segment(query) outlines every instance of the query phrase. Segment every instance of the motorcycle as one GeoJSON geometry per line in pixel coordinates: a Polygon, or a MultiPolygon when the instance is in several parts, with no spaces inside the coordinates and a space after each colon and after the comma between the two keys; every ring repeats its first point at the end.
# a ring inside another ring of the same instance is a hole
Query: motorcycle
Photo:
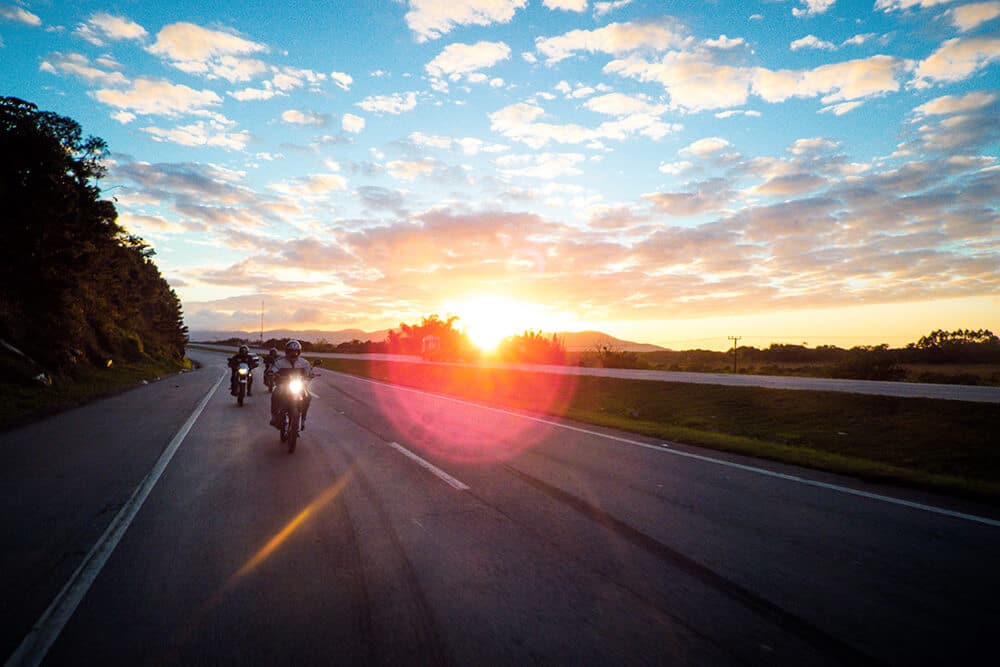
{"type": "MultiPolygon", "coordinates": [[[[294,453],[299,435],[302,427],[304,418],[302,413],[305,396],[308,389],[308,381],[316,377],[316,373],[310,372],[308,376],[296,375],[291,378],[278,389],[285,393],[278,414],[278,420],[280,435],[280,441],[287,444],[288,453],[294,453]]],[[[317,361],[316,366],[321,365],[321,361],[317,361]]]]}
{"type": "Polygon", "coordinates": [[[251,370],[248,364],[244,362],[240,362],[237,371],[237,405],[243,407],[246,394],[247,396],[249,384],[252,380],[251,370]]]}

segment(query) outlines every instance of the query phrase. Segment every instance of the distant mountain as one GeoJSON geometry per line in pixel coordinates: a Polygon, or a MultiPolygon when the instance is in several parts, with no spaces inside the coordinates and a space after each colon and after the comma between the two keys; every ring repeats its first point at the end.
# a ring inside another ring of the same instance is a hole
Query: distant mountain
{"type": "MultiPolygon", "coordinates": [[[[605,345],[617,351],[644,352],[657,351],[667,349],[660,346],[619,339],[599,331],[584,331],[580,332],[557,332],[558,336],[569,352],[580,352],[592,350],[605,345]]],[[[388,330],[368,332],[358,329],[346,329],[334,331],[314,330],[265,330],[263,336],[265,341],[272,338],[293,338],[314,343],[323,340],[333,345],[357,339],[363,341],[371,340],[377,342],[385,340],[388,330]]],[[[211,331],[204,330],[190,332],[189,337],[192,342],[210,342],[235,338],[253,343],[259,339],[260,332],[232,331],[211,331]]]]}
{"type": "Polygon", "coordinates": [[[560,332],[556,334],[563,342],[567,351],[572,352],[580,352],[594,350],[600,346],[607,346],[617,351],[642,352],[660,351],[667,349],[656,345],[641,343],[616,338],[605,333],[597,331],[583,331],[581,332],[560,332]]]}
{"type": "MultiPolygon", "coordinates": [[[[380,330],[369,333],[359,329],[345,329],[335,331],[313,330],[264,330],[263,335],[264,340],[275,338],[293,338],[314,343],[323,340],[334,345],[356,339],[363,341],[371,340],[376,342],[383,341],[386,337],[388,330],[380,330]]],[[[257,341],[260,337],[260,332],[233,331],[214,331],[202,330],[189,332],[189,337],[192,342],[210,342],[235,338],[251,342],[257,341]]]]}

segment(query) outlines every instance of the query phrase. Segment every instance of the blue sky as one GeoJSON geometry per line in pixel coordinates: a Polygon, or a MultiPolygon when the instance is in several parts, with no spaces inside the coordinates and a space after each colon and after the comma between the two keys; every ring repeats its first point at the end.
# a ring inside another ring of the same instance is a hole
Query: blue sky
{"type": "Polygon", "coordinates": [[[597,328],[619,336],[672,346],[726,347],[726,335],[744,335],[747,342],[905,343],[935,327],[999,327],[1000,245],[1000,1],[895,0],[734,3],[564,0],[427,0],[368,2],[0,2],[0,76],[3,92],[72,118],[110,144],[109,173],[100,186],[117,201],[121,224],[153,244],[161,269],[180,294],[191,329],[255,329],[263,300],[269,327],[381,329],[431,313],[459,315],[467,326],[500,330],[597,328]]]}

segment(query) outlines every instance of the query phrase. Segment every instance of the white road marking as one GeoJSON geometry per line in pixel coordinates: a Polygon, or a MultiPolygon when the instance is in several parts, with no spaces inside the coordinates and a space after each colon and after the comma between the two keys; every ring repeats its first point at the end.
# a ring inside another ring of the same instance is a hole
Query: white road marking
{"type": "Polygon", "coordinates": [[[859,490],[835,484],[823,482],[720,459],[673,449],[666,443],[655,445],[579,427],[480,404],[444,395],[347,374],[342,374],[355,379],[392,388],[397,390],[410,392],[515,417],[623,443],[663,453],[697,460],[814,487],[873,500],[995,527],[1000,527],[1000,520],[956,511],[894,497],[859,490]]]}
{"type": "Polygon", "coordinates": [[[389,445],[417,463],[417,464],[431,472],[456,489],[462,491],[468,490],[470,487],[455,478],[402,446],[395,442],[388,442],[389,445]]]}
{"type": "Polygon", "coordinates": [[[108,560],[174,455],[213,395],[228,375],[227,370],[206,394],[160,456],[150,473],[145,477],[53,601],[28,633],[18,648],[6,661],[5,667],[35,667],[41,663],[108,560]]]}

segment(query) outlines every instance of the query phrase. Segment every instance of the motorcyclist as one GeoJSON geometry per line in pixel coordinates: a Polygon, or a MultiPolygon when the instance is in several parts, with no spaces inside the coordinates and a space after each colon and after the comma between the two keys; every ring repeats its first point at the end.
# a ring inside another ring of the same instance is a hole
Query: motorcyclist
{"type": "MultiPolygon", "coordinates": [[[[277,360],[275,364],[277,390],[272,393],[271,400],[271,418],[270,425],[281,428],[278,418],[285,397],[284,384],[297,374],[304,379],[310,378],[312,370],[311,364],[301,356],[302,347],[298,340],[288,340],[285,346],[285,356],[277,360]]],[[[307,382],[303,391],[303,402],[301,416],[301,431],[305,430],[306,418],[311,400],[307,382]]]]}
{"type": "Polygon", "coordinates": [[[263,357],[263,359],[265,366],[265,371],[269,369],[277,362],[279,358],[277,349],[275,347],[271,347],[267,355],[263,357]]]}
{"type": "MultiPolygon", "coordinates": [[[[228,359],[228,364],[231,370],[231,395],[237,395],[237,371],[241,363],[246,363],[251,370],[257,367],[258,361],[254,355],[251,355],[247,345],[241,345],[236,354],[228,359]]],[[[247,381],[247,396],[252,396],[252,388],[253,374],[249,373],[247,381]]]]}

